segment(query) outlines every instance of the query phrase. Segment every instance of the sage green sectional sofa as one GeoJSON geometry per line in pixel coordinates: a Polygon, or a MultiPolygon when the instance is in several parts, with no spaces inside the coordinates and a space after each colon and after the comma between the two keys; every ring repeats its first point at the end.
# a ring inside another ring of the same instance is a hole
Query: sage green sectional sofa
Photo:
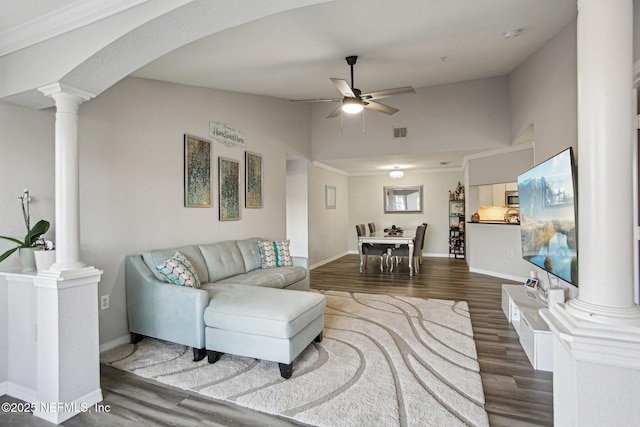
{"type": "MultiPolygon", "coordinates": [[[[142,254],[127,256],[125,266],[127,307],[129,327],[134,342],[146,336],[190,346],[194,348],[194,359],[200,360],[206,355],[204,314],[213,297],[226,289],[237,287],[245,299],[255,298],[252,294],[252,286],[302,291],[309,291],[309,279],[308,262],[306,258],[292,257],[293,266],[263,268],[258,237],[241,240],[232,240],[215,243],[146,251],[142,254]],[[180,286],[164,281],[155,267],[174,256],[176,252],[182,253],[190,262],[201,283],[200,288],[180,286]]],[[[318,298],[316,310],[318,318],[320,307],[324,313],[324,295],[321,306],[318,298]]],[[[299,295],[303,299],[311,297],[299,295]]]]}

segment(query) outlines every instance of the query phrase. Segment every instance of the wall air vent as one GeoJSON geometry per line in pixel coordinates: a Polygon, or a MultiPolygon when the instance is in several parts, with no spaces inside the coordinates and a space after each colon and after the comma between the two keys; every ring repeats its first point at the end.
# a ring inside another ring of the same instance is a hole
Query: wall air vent
{"type": "Polygon", "coordinates": [[[408,136],[408,131],[406,126],[402,127],[394,127],[393,130],[393,139],[406,139],[408,136]]]}

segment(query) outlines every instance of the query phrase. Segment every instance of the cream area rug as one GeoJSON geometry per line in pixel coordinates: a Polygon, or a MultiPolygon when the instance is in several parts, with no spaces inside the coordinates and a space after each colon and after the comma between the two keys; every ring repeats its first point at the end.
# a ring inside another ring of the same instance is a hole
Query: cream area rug
{"type": "Polygon", "coordinates": [[[452,426],[460,425],[489,426],[488,417],[484,407],[484,397],[467,302],[461,302],[330,291],[325,293],[327,301],[323,342],[310,344],[294,363],[292,377],[287,380],[281,378],[277,363],[225,354],[215,365],[206,361],[193,362],[191,349],[184,346],[148,338],[135,345],[130,343],[101,354],[102,363],[166,384],[267,413],[280,415],[303,423],[320,426],[452,426]]]}

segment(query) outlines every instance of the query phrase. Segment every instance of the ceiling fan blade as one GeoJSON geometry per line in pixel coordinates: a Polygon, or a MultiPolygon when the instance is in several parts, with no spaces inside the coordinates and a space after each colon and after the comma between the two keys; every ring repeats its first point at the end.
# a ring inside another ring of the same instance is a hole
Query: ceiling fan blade
{"type": "Polygon", "coordinates": [[[388,114],[388,115],[392,115],[399,111],[398,109],[386,105],[371,101],[368,100],[364,102],[363,103],[364,108],[377,111],[388,114]]]}
{"type": "Polygon", "coordinates": [[[342,79],[330,78],[330,79],[335,85],[340,92],[346,97],[355,98],[356,96],[354,92],[347,82],[348,81],[346,81],[342,79]]]}
{"type": "Polygon", "coordinates": [[[362,99],[368,100],[372,100],[384,98],[403,94],[416,93],[412,86],[403,87],[373,92],[361,95],[362,99]]]}
{"type": "Polygon", "coordinates": [[[316,98],[318,99],[312,99],[294,100],[290,100],[290,102],[308,102],[312,103],[321,102],[338,102],[343,100],[341,99],[322,99],[316,98]]]}

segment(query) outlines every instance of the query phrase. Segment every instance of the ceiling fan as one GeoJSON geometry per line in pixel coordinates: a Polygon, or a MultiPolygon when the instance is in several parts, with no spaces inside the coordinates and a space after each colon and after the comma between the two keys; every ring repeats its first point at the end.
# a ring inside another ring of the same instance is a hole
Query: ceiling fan
{"type": "Polygon", "coordinates": [[[352,114],[358,113],[364,108],[381,112],[390,115],[394,114],[400,110],[374,101],[375,100],[408,93],[415,93],[415,90],[410,86],[384,90],[362,94],[360,90],[354,87],[354,76],[353,67],[356,63],[358,56],[349,56],[345,58],[347,63],[351,69],[351,86],[346,80],[334,78],[329,78],[345,98],[339,99],[322,99],[294,100],[294,102],[341,102],[341,105],[334,110],[327,118],[333,118],[339,116],[342,111],[352,114]]]}

